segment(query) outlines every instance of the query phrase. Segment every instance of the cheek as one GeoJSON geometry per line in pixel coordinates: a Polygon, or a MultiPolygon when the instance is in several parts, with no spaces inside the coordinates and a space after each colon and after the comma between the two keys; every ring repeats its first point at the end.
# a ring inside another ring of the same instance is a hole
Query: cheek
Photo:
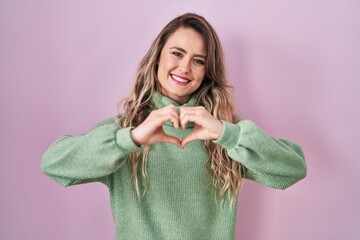
{"type": "Polygon", "coordinates": [[[161,79],[165,77],[166,77],[167,73],[167,67],[166,60],[162,58],[159,62],[157,74],[159,79],[161,79]]]}
{"type": "Polygon", "coordinates": [[[194,80],[194,87],[195,85],[197,89],[202,83],[205,77],[205,71],[200,71],[202,70],[198,71],[195,74],[194,72],[194,76],[196,80],[195,82],[194,80]]]}
{"type": "Polygon", "coordinates": [[[168,71],[173,69],[176,65],[176,60],[170,56],[166,55],[167,54],[162,54],[159,62],[159,69],[161,69],[163,71],[168,71]]]}
{"type": "Polygon", "coordinates": [[[205,76],[205,69],[199,69],[195,72],[196,76],[196,79],[201,82],[204,78],[205,76]]]}

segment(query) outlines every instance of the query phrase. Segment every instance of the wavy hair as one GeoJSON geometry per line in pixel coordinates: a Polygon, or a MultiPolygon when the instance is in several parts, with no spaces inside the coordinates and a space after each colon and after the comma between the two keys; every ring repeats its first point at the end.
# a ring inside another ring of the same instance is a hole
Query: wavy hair
{"type": "MultiPolygon", "coordinates": [[[[197,105],[205,107],[215,118],[234,123],[239,120],[235,116],[232,102],[229,91],[232,87],[229,84],[225,72],[223,50],[219,39],[213,28],[204,17],[198,15],[193,13],[187,13],[175,18],[167,24],[153,42],[150,48],[139,64],[135,79],[135,82],[127,97],[123,98],[124,106],[124,114],[118,116],[122,127],[136,127],[146,119],[150,111],[154,109],[150,102],[150,100],[155,91],[161,92],[161,87],[157,78],[157,64],[159,60],[161,52],[169,36],[181,27],[190,28],[202,35],[205,41],[207,50],[207,60],[205,66],[205,75],[202,83],[197,90],[197,105]]],[[[209,158],[206,164],[207,168],[212,174],[212,183],[215,188],[219,190],[220,198],[222,202],[227,191],[231,199],[231,205],[234,205],[237,201],[239,189],[242,184],[242,167],[240,163],[231,159],[228,155],[225,149],[209,140],[205,140],[204,144],[208,153],[209,158]]],[[[139,198],[145,194],[148,182],[147,165],[147,157],[151,146],[147,145],[142,153],[138,152],[130,154],[129,161],[133,180],[136,192],[139,198]],[[142,194],[140,193],[138,172],[140,162],[144,190],[142,194]]]]}

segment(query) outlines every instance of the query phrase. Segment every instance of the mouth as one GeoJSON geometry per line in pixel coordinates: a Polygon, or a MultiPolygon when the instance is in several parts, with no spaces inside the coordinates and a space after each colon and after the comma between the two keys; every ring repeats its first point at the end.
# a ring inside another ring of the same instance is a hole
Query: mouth
{"type": "Polygon", "coordinates": [[[187,85],[190,81],[191,83],[191,80],[184,77],[173,74],[170,74],[171,79],[177,84],[183,86],[187,85]]]}

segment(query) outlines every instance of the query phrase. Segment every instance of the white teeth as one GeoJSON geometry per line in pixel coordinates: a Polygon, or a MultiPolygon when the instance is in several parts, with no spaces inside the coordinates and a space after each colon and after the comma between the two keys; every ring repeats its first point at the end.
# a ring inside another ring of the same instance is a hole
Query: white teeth
{"type": "Polygon", "coordinates": [[[181,78],[174,75],[172,75],[173,79],[175,79],[177,81],[186,83],[190,81],[188,80],[186,80],[181,78]]]}

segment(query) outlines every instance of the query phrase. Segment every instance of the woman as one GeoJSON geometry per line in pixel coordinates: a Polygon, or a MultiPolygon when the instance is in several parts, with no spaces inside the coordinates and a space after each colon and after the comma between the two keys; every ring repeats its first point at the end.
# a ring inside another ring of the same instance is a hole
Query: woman
{"type": "Polygon", "coordinates": [[[202,17],[195,14],[185,14],[174,19],[162,30],[141,62],[138,69],[134,86],[124,103],[124,113],[100,123],[87,133],[80,136],[64,135],[52,144],[44,155],[41,166],[43,172],[65,186],[96,181],[102,182],[109,188],[111,203],[118,239],[234,239],[238,192],[244,177],[273,188],[284,189],[305,177],[306,169],[303,152],[299,146],[289,141],[270,137],[252,122],[248,120],[239,121],[234,115],[232,102],[228,91],[229,87],[225,74],[222,49],[219,39],[211,25],[202,17]]]}

